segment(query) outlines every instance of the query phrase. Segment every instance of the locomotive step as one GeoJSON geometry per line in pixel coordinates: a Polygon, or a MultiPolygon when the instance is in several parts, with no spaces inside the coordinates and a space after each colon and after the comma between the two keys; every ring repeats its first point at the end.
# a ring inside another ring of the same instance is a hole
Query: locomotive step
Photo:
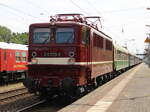
{"type": "Polygon", "coordinates": [[[141,64],[135,67],[124,73],[118,77],[113,80],[109,81],[109,82],[102,86],[85,96],[68,106],[60,110],[59,112],[107,112],[142,112],[146,111],[145,112],[150,110],[149,104],[150,88],[149,90],[150,80],[150,70],[147,65],[143,64],[141,64]]]}

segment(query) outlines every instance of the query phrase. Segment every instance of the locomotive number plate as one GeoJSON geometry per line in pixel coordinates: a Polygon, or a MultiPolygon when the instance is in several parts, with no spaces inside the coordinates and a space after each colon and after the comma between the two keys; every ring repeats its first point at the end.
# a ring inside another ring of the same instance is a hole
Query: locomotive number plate
{"type": "Polygon", "coordinates": [[[60,53],[56,53],[52,52],[53,53],[45,52],[44,51],[44,56],[56,56],[54,57],[59,56],[60,56],[60,53]]]}

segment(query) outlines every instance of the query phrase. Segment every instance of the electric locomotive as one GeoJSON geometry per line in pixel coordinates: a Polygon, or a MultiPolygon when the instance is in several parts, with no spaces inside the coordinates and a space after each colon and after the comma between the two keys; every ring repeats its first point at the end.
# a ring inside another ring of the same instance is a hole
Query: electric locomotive
{"type": "Polygon", "coordinates": [[[113,65],[113,51],[112,38],[100,31],[97,26],[93,23],[89,23],[88,19],[92,18],[100,20],[100,17],[85,17],[80,14],[59,14],[50,18],[50,23],[43,23],[31,24],[29,30],[29,54],[28,61],[29,59],[28,72],[28,78],[24,81],[24,85],[27,87],[30,92],[39,92],[42,94],[47,94],[51,95],[58,94],[67,94],[71,95],[85,92],[87,89],[100,84],[107,80],[107,79],[111,78],[111,74],[114,70],[113,65]]]}

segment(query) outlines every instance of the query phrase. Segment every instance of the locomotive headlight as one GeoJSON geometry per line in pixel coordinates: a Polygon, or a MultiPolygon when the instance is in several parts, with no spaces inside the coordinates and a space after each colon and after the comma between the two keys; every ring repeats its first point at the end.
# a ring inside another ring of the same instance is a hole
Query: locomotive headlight
{"type": "Polygon", "coordinates": [[[74,52],[70,52],[67,54],[71,57],[74,57],[75,53],[74,52]]]}
{"type": "Polygon", "coordinates": [[[32,58],[31,61],[32,64],[37,64],[38,62],[39,61],[35,58],[32,58]]]}
{"type": "Polygon", "coordinates": [[[68,64],[74,64],[75,63],[75,59],[73,58],[69,58],[68,60],[68,64]]]}

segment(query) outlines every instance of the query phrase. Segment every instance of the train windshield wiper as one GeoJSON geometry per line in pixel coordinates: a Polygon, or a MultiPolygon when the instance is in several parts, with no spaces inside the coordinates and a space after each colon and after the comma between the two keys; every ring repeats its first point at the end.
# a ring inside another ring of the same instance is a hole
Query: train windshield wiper
{"type": "Polygon", "coordinates": [[[48,43],[50,38],[48,35],[48,39],[47,37],[42,43],[43,44],[48,43]]]}

